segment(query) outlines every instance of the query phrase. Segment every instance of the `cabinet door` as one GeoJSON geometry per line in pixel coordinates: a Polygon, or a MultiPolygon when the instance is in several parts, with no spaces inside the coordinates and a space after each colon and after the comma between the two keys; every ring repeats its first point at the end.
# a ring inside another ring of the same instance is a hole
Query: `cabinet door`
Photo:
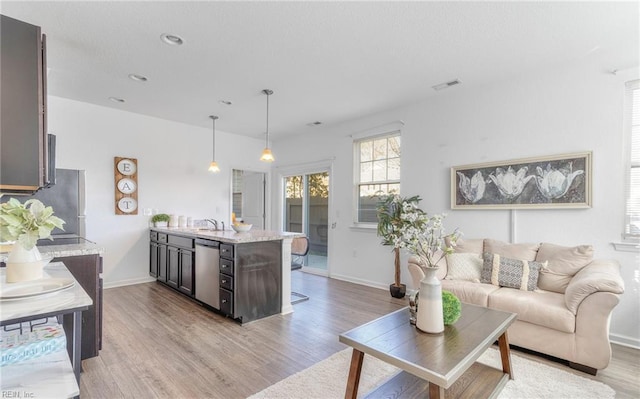
{"type": "Polygon", "coordinates": [[[180,251],[177,247],[167,246],[168,267],[167,280],[167,284],[175,288],[178,288],[179,282],[179,273],[180,255],[180,251]]]}
{"type": "Polygon", "coordinates": [[[162,282],[167,282],[167,271],[168,267],[167,250],[167,246],[163,244],[158,244],[158,257],[157,272],[158,274],[157,279],[162,282]]]}
{"type": "Polygon", "coordinates": [[[149,271],[149,275],[156,278],[158,277],[158,273],[159,251],[159,247],[157,243],[151,241],[150,246],[150,254],[149,271]]]}
{"type": "Polygon", "coordinates": [[[180,267],[179,290],[191,296],[195,295],[194,294],[194,283],[193,279],[194,273],[194,252],[188,250],[180,249],[180,267]]]}
{"type": "Polygon", "coordinates": [[[44,115],[46,111],[44,101],[46,97],[43,78],[46,74],[44,66],[42,34],[39,27],[0,14],[0,84],[2,88],[0,98],[0,168],[0,192],[33,192],[43,186],[45,178],[47,141],[44,115]]]}

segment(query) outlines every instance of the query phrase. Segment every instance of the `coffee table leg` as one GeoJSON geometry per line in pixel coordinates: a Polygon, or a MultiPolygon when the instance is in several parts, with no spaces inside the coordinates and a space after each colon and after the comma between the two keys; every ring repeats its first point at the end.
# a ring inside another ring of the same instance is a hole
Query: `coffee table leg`
{"type": "Polygon", "coordinates": [[[429,382],[429,399],[441,399],[445,397],[444,392],[444,388],[437,385],[433,383],[429,382]]]}
{"type": "Polygon", "coordinates": [[[347,383],[345,395],[345,399],[356,399],[357,395],[362,366],[364,355],[364,353],[354,348],[353,350],[350,367],[348,380],[347,383]]]}
{"type": "Polygon", "coordinates": [[[508,374],[510,379],[514,379],[512,368],[510,352],[507,330],[499,337],[498,341],[501,357],[502,364],[502,368],[504,373],[508,374]]]}

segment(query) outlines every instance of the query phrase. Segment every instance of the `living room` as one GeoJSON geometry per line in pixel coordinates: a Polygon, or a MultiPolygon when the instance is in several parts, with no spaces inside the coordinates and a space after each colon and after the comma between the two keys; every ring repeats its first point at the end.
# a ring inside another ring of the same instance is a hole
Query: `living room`
{"type": "MultiPolygon", "coordinates": [[[[282,177],[289,173],[328,169],[330,176],[328,278],[294,272],[293,288],[312,297],[308,302],[294,306],[294,313],[238,328],[225,326],[225,319],[207,318],[217,328],[254,340],[264,339],[267,348],[289,324],[317,324],[326,310],[313,299],[340,293],[363,313],[329,302],[354,321],[325,322],[320,337],[306,337],[299,342],[314,348],[303,363],[308,367],[345,347],[336,341],[340,333],[407,304],[389,297],[387,290],[393,278],[393,253],[381,244],[374,229],[356,224],[354,217],[354,143],[358,138],[399,130],[402,138],[401,195],[421,195],[421,207],[430,213],[448,212],[444,225],[449,229],[459,228],[467,239],[486,237],[514,243],[545,242],[568,246],[591,244],[596,258],[617,260],[626,289],[611,316],[610,338],[613,343],[632,351],[630,365],[637,370],[640,344],[640,305],[637,280],[639,261],[637,249],[617,250],[613,243],[623,243],[629,143],[624,121],[625,83],[638,79],[638,5],[634,3],[501,3],[461,4],[432,13],[460,12],[446,19],[456,26],[435,37],[444,44],[429,48],[430,37],[423,37],[424,47],[404,48],[403,42],[370,43],[359,36],[369,34],[369,23],[358,29],[337,23],[357,21],[358,12],[348,8],[318,10],[316,3],[294,3],[298,17],[337,19],[333,28],[354,36],[340,50],[347,59],[333,58],[326,66],[337,79],[343,74],[354,80],[354,69],[365,76],[379,58],[393,58],[395,67],[386,82],[366,78],[368,88],[359,94],[368,98],[367,106],[351,103],[340,80],[307,76],[308,81],[268,81],[282,76],[260,71],[272,65],[255,62],[243,72],[254,77],[255,93],[218,93],[200,104],[198,121],[186,123],[136,111],[140,86],[128,87],[125,94],[109,92],[104,88],[91,100],[75,98],[55,83],[72,81],[64,74],[85,73],[58,61],[74,52],[56,55],[56,44],[68,39],[55,38],[60,25],[74,22],[74,10],[86,12],[88,5],[2,3],[2,13],[39,26],[48,34],[50,81],[48,104],[49,131],[58,135],[58,167],[87,170],[87,237],[104,247],[105,302],[112,301],[105,317],[105,340],[99,360],[118,342],[117,356],[136,358],[136,348],[123,345],[130,333],[122,322],[123,330],[109,331],[110,324],[128,317],[117,314],[118,307],[145,301],[134,287],[144,286],[144,292],[163,294],[147,276],[149,215],[123,216],[114,214],[113,157],[130,156],[139,159],[139,208],[229,221],[231,168],[267,172],[267,228],[282,229],[282,177]],[[450,168],[455,166],[581,152],[592,151],[592,207],[580,209],[535,209],[451,210],[450,168]],[[265,99],[260,90],[272,88],[269,119],[275,163],[269,165],[258,160],[264,145],[265,99]],[[294,102],[310,102],[322,85],[330,87],[329,93],[323,92],[327,111],[314,103],[315,118],[307,120],[289,114],[294,102]],[[217,160],[223,171],[213,176],[205,170],[211,158],[211,129],[208,114],[218,113],[217,160]],[[241,115],[217,102],[229,95],[252,103],[252,116],[241,115]],[[257,125],[254,136],[237,134],[225,120],[249,118],[257,125]],[[417,87],[401,100],[393,85],[405,87],[408,79],[417,87]],[[432,86],[458,78],[462,83],[437,92],[432,86]],[[107,96],[130,96],[133,100],[120,104],[110,103],[107,96]],[[308,86],[305,96],[290,94],[291,86],[308,86]],[[316,119],[324,122],[318,127],[305,126],[316,119]],[[329,293],[317,293],[318,287],[329,287],[329,293]],[[372,304],[361,302],[357,290],[372,304]],[[474,47],[464,45],[473,36],[474,47]],[[341,116],[340,107],[351,111],[341,116]]],[[[274,368],[251,394],[299,370],[285,365],[287,357],[274,353],[283,349],[273,343],[272,361],[260,363],[260,372],[274,368]]],[[[115,5],[83,14],[77,31],[107,24],[98,17],[115,5]]],[[[398,3],[398,9],[388,4],[399,24],[412,14],[409,3],[398,3]]],[[[271,50],[295,63],[298,55],[285,46],[271,50]]],[[[178,35],[181,24],[171,21],[171,12],[164,11],[164,24],[178,35]]],[[[364,2],[357,11],[383,22],[383,11],[368,11],[364,2]]],[[[139,392],[140,396],[183,396],[177,391],[139,392]]],[[[406,252],[402,255],[402,280],[410,286],[406,252]]],[[[308,39],[315,47],[295,49],[302,53],[323,50],[320,41],[308,39]]],[[[111,14],[141,10],[134,4],[111,9],[111,14]]],[[[99,51],[80,42],[73,49],[79,53],[99,51]]],[[[630,377],[627,388],[631,393],[639,391],[637,377],[630,377]]],[[[410,20],[413,27],[429,14],[423,9],[410,20]]],[[[108,81],[107,73],[96,66],[95,81],[108,81]]],[[[114,373],[119,379],[136,379],[129,370],[114,373]]],[[[147,73],[128,65],[117,73],[147,73]]],[[[182,107],[163,98],[158,108],[182,107]]],[[[225,381],[226,375],[203,376],[210,381],[225,381]]],[[[183,90],[164,82],[176,97],[183,90]]],[[[141,49],[130,50],[123,44],[122,54],[134,54],[141,49]]],[[[94,375],[81,381],[81,385],[100,379],[94,375]]],[[[144,374],[148,359],[135,372],[144,374]]],[[[127,397],[127,391],[104,391],[127,397]]],[[[180,298],[171,296],[171,300],[186,306],[180,298]]],[[[315,72],[321,67],[301,64],[315,72]]],[[[149,32],[155,41],[162,32],[149,32]]],[[[156,84],[150,71],[148,84],[156,84]]],[[[158,77],[162,67],[153,70],[158,77]]]]}

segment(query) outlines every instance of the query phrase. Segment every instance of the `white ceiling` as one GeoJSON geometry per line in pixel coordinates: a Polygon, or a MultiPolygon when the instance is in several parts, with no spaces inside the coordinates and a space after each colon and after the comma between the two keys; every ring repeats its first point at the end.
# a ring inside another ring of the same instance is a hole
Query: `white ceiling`
{"type": "Polygon", "coordinates": [[[603,73],[616,69],[639,68],[639,2],[378,2],[1,2],[1,13],[42,27],[48,42],[49,94],[204,127],[211,127],[210,114],[220,115],[216,129],[261,138],[265,130],[266,97],[260,92],[267,87],[275,92],[270,98],[270,132],[274,137],[315,132],[308,124],[320,120],[326,126],[444,94],[430,87],[459,77],[464,84],[449,88],[449,92],[490,85],[524,75],[578,63],[590,63],[603,73]],[[185,41],[183,47],[169,46],[160,41],[161,33],[179,34],[185,41]],[[131,72],[149,77],[145,84],[128,79],[131,72]],[[121,105],[108,100],[111,95],[127,100],[121,105]],[[222,99],[233,101],[230,107],[218,102],[222,99]]]}

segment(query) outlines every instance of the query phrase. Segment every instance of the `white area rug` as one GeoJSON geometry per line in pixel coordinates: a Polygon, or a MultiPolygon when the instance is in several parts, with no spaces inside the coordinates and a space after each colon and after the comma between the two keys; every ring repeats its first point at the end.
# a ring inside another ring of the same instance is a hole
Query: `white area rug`
{"type": "MultiPolygon", "coordinates": [[[[503,399],[522,399],[529,398],[606,399],[615,397],[615,391],[605,384],[582,377],[517,356],[512,353],[512,366],[514,370],[515,380],[508,381],[498,398],[503,399]]],[[[311,398],[323,399],[344,398],[352,349],[346,349],[251,396],[250,399],[311,398]]],[[[373,357],[365,355],[359,388],[359,396],[365,395],[400,370],[373,357]]],[[[501,369],[499,352],[491,347],[478,361],[501,369]]]]}

